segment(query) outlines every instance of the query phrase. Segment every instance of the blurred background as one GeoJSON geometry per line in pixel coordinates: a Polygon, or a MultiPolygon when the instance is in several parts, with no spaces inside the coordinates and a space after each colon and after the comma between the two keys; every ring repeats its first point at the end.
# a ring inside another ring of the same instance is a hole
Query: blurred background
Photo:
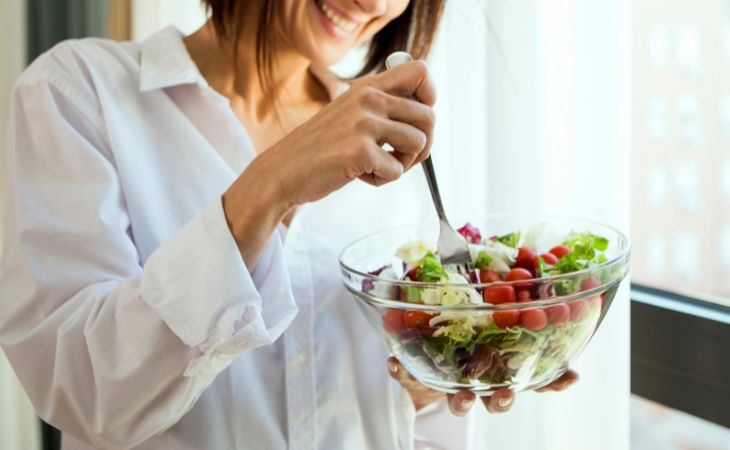
{"type": "MultiPolygon", "coordinates": [[[[632,235],[633,248],[631,286],[625,285],[599,332],[578,361],[581,382],[563,395],[523,393],[510,413],[499,417],[473,412],[480,423],[476,446],[481,449],[730,450],[730,0],[550,0],[451,0],[429,64],[439,88],[438,123],[433,154],[448,211],[454,215],[533,212],[586,217],[610,224],[632,235]]],[[[28,63],[61,40],[91,36],[138,41],[171,23],[187,34],[206,20],[198,0],[3,0],[0,4],[0,142],[7,118],[7,100],[14,81],[28,63]]],[[[10,367],[0,353],[0,450],[36,450],[57,444],[58,434],[38,421],[10,367]]],[[[333,69],[345,75],[356,69],[360,56],[357,52],[333,69]]]]}

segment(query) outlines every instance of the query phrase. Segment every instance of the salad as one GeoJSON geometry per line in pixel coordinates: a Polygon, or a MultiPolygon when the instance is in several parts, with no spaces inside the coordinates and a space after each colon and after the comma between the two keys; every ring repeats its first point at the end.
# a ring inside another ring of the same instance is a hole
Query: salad
{"type": "Polygon", "coordinates": [[[394,262],[370,273],[378,278],[363,281],[362,292],[376,297],[397,299],[403,303],[454,307],[436,312],[404,308],[391,308],[382,311],[382,327],[396,355],[406,353],[411,364],[406,367],[419,379],[437,376],[440,381],[474,385],[509,385],[530,381],[547,381],[558,375],[580,351],[595,328],[606,296],[614,294],[617,286],[602,292],[593,292],[617,276],[613,271],[592,271],[585,276],[559,277],[607,263],[608,240],[589,232],[573,232],[566,236],[554,236],[542,225],[524,233],[519,231],[499,236],[483,237],[480,230],[468,223],[458,230],[469,244],[473,264],[466,266],[443,266],[434,248],[422,241],[410,241],[398,248],[394,262]],[[576,300],[531,308],[523,304],[592,290],[576,300]],[[479,310],[467,306],[486,304],[497,305],[521,304],[519,309],[501,308],[495,311],[479,310]],[[379,283],[377,279],[409,281],[417,283],[394,286],[390,283],[379,283]]]}

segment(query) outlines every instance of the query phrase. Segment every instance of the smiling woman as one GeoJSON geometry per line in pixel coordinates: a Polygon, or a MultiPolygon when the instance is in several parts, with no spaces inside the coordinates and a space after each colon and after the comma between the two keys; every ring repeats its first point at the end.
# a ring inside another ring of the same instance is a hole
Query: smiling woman
{"type": "Polygon", "coordinates": [[[187,37],[170,26],[138,44],[94,39],[62,42],[33,62],[16,83],[11,99],[6,156],[8,169],[3,267],[0,273],[0,343],[40,417],[62,431],[64,449],[115,448],[159,449],[240,448],[412,448],[420,438],[432,445],[461,447],[468,438],[463,422],[455,422],[443,400],[418,413],[410,393],[388,375],[386,352],[337,279],[337,255],[347,242],[375,227],[418,218],[429,204],[420,179],[405,174],[428,155],[433,133],[435,90],[426,65],[419,61],[349,83],[321,69],[371,37],[371,69],[379,67],[387,51],[410,42],[413,53],[425,54],[435,31],[441,2],[395,0],[292,2],[240,2],[208,6],[215,18],[187,37]],[[424,427],[423,414],[444,414],[439,427],[424,427]],[[273,121],[275,100],[285,121],[273,121]],[[270,72],[261,77],[262,54],[270,72]],[[382,151],[382,142],[391,143],[392,151],[382,151]]]}
{"type": "MultiPolygon", "coordinates": [[[[348,13],[343,6],[338,6],[331,0],[314,0],[279,2],[272,0],[258,2],[260,8],[256,41],[257,59],[261,79],[266,81],[271,75],[272,68],[271,49],[283,37],[297,35],[297,41],[288,43],[320,65],[327,67],[341,60],[353,46],[372,36],[367,57],[360,75],[384,69],[385,57],[393,51],[407,50],[417,59],[422,59],[428,54],[445,4],[444,0],[404,0],[385,2],[368,0],[355,3],[354,12],[348,13]],[[276,22],[289,29],[284,32],[273,27],[276,22]],[[312,26],[312,17],[321,27],[312,26]],[[292,33],[293,29],[299,29],[297,33],[292,33]]],[[[243,31],[241,25],[246,16],[244,9],[250,8],[249,3],[235,0],[202,0],[207,6],[212,20],[221,38],[237,42],[243,31]]]]}

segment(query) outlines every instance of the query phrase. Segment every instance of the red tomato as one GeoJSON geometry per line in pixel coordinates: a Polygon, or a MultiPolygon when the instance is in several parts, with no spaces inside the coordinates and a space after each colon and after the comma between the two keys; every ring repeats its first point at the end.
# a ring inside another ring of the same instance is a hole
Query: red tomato
{"type": "Polygon", "coordinates": [[[603,296],[601,293],[600,295],[596,295],[588,298],[587,301],[592,305],[594,305],[598,308],[602,308],[603,304],[603,296]]]}
{"type": "Polygon", "coordinates": [[[516,296],[514,288],[512,286],[502,285],[498,285],[496,286],[491,286],[487,287],[484,291],[484,298],[485,302],[492,304],[513,303],[516,301],[516,296]]]}
{"type": "Polygon", "coordinates": [[[482,269],[479,274],[480,282],[483,283],[490,283],[502,280],[498,273],[490,269],[482,269]]]}
{"type": "Polygon", "coordinates": [[[532,274],[536,274],[537,270],[537,256],[534,250],[524,247],[519,247],[518,253],[515,264],[516,267],[521,268],[528,270],[532,274]]]}
{"type": "Polygon", "coordinates": [[[522,312],[520,316],[520,324],[529,330],[533,331],[537,331],[542,329],[547,325],[548,321],[547,315],[544,310],[539,309],[534,310],[530,310],[522,312]]]}
{"type": "Polygon", "coordinates": [[[558,259],[562,257],[567,254],[572,253],[572,250],[568,247],[564,245],[559,245],[554,247],[548,252],[556,256],[558,259]]]}
{"type": "Polygon", "coordinates": [[[510,270],[506,276],[506,281],[515,281],[532,279],[533,277],[532,273],[528,270],[521,267],[517,267],[510,270]]]}
{"type": "Polygon", "coordinates": [[[424,327],[429,325],[429,320],[433,317],[429,314],[421,311],[405,311],[402,315],[402,319],[404,324],[406,328],[415,328],[424,327]]]}
{"type": "Polygon", "coordinates": [[[580,291],[587,291],[597,287],[601,285],[600,281],[594,277],[592,277],[581,280],[580,285],[580,291]]]}
{"type": "Polygon", "coordinates": [[[540,256],[546,264],[553,265],[558,261],[558,257],[552,253],[545,253],[540,255],[540,256]]]}
{"type": "Polygon", "coordinates": [[[518,303],[522,303],[527,302],[531,300],[531,295],[529,290],[525,289],[524,289],[517,292],[517,299],[518,303]]]}
{"type": "Polygon", "coordinates": [[[556,304],[550,306],[545,309],[549,322],[553,324],[558,325],[568,322],[570,318],[570,308],[565,304],[556,304]]]}
{"type": "Polygon", "coordinates": [[[507,328],[512,327],[518,324],[520,319],[520,312],[517,310],[501,310],[493,312],[493,317],[494,321],[499,327],[503,328],[507,328]]]}
{"type": "Polygon", "coordinates": [[[403,315],[401,310],[393,309],[387,311],[383,319],[383,325],[386,332],[392,335],[396,335],[400,333],[405,327],[403,319],[403,315]]]}
{"type": "Polygon", "coordinates": [[[588,303],[584,300],[579,300],[568,303],[570,310],[570,317],[572,321],[581,321],[585,317],[588,307],[588,303]]]}

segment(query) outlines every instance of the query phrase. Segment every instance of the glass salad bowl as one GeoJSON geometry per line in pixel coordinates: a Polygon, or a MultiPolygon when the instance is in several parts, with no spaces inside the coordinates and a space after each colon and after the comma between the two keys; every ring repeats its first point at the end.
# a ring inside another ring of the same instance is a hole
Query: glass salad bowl
{"type": "Polygon", "coordinates": [[[438,222],[401,227],[376,233],[360,239],[346,247],[339,258],[344,285],[354,296],[362,312],[393,354],[415,378],[429,387],[446,392],[468,389],[479,395],[489,395],[499,388],[507,387],[517,392],[546,385],[564,373],[593,336],[613,301],[620,283],[628,271],[630,247],[626,236],[613,228],[589,221],[558,218],[531,218],[511,216],[491,216],[468,224],[458,230],[469,243],[473,264],[442,267],[435,252],[438,235],[438,222]]]}

